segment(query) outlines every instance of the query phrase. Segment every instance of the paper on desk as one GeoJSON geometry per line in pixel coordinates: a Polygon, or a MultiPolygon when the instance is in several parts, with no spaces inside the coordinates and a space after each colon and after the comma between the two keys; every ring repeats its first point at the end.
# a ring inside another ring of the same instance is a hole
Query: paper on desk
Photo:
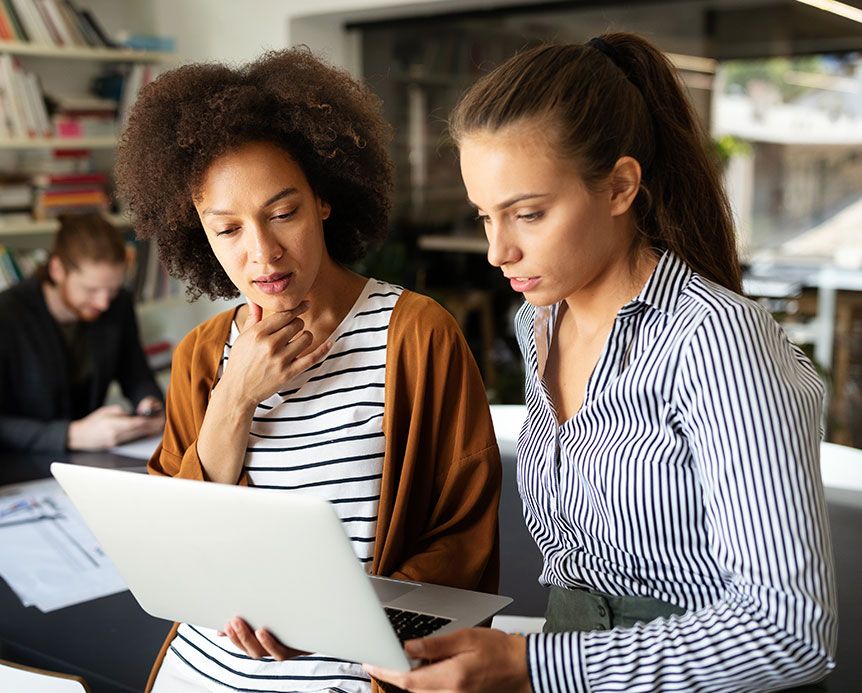
{"type": "Polygon", "coordinates": [[[158,435],[140,439],[111,448],[110,451],[117,454],[137,459],[149,460],[162,440],[162,435],[158,435]]]}
{"type": "Polygon", "coordinates": [[[54,479],[0,487],[0,574],[26,606],[34,605],[44,613],[125,590],[126,586],[68,498],[54,479]]]}
{"type": "Polygon", "coordinates": [[[15,691],[15,693],[82,693],[86,690],[82,684],[76,680],[58,675],[54,675],[36,671],[20,668],[0,662],[0,691],[15,691]]]}

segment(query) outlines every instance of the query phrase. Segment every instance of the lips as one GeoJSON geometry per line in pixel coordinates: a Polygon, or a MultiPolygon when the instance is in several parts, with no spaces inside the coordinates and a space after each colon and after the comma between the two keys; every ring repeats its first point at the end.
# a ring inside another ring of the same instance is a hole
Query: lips
{"type": "Polygon", "coordinates": [[[534,289],[540,281],[540,277],[507,277],[513,290],[520,293],[528,292],[534,289]]]}
{"type": "Polygon", "coordinates": [[[287,289],[292,279],[292,273],[276,273],[268,275],[257,277],[252,282],[256,287],[264,293],[272,295],[280,293],[287,289]]]}

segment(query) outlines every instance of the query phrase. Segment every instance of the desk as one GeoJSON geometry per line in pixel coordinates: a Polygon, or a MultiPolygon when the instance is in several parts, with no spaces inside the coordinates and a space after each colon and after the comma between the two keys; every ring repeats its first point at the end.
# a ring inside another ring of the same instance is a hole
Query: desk
{"type": "MultiPolygon", "coordinates": [[[[93,693],[111,693],[143,690],[150,668],[171,624],[146,614],[128,591],[44,614],[34,607],[25,608],[4,581],[0,582],[0,658],[24,664],[82,676],[93,693]]],[[[52,461],[64,461],[84,465],[141,470],[143,462],[107,453],[79,453],[59,455],[29,455],[0,453],[0,484],[17,483],[50,476],[49,466],[52,461]]]]}

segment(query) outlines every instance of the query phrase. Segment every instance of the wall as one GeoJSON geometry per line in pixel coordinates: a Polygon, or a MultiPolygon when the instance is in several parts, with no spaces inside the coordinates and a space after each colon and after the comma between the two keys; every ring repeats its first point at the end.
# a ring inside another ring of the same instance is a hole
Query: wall
{"type": "Polygon", "coordinates": [[[513,0],[353,0],[246,0],[151,0],[140,5],[137,17],[142,23],[151,23],[158,32],[176,37],[178,52],[184,61],[214,60],[239,63],[252,59],[268,48],[280,48],[303,42],[336,64],[355,70],[358,56],[357,48],[341,29],[345,21],[468,9],[509,4],[528,4],[523,0],[517,3],[513,0]]]}

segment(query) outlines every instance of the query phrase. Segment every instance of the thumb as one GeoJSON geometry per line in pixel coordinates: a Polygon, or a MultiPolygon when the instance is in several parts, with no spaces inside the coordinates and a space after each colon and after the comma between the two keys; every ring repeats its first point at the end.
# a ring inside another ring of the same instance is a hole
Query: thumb
{"type": "Polygon", "coordinates": [[[253,326],[262,320],[262,307],[252,301],[248,301],[248,313],[243,327],[243,331],[253,326]]]}
{"type": "Polygon", "coordinates": [[[434,637],[412,640],[405,643],[405,650],[411,657],[433,661],[447,658],[469,649],[469,631],[465,629],[450,634],[434,637]]]}
{"type": "Polygon", "coordinates": [[[101,416],[114,416],[123,415],[126,413],[124,408],[118,404],[109,405],[103,406],[95,410],[91,413],[101,416]]]}

